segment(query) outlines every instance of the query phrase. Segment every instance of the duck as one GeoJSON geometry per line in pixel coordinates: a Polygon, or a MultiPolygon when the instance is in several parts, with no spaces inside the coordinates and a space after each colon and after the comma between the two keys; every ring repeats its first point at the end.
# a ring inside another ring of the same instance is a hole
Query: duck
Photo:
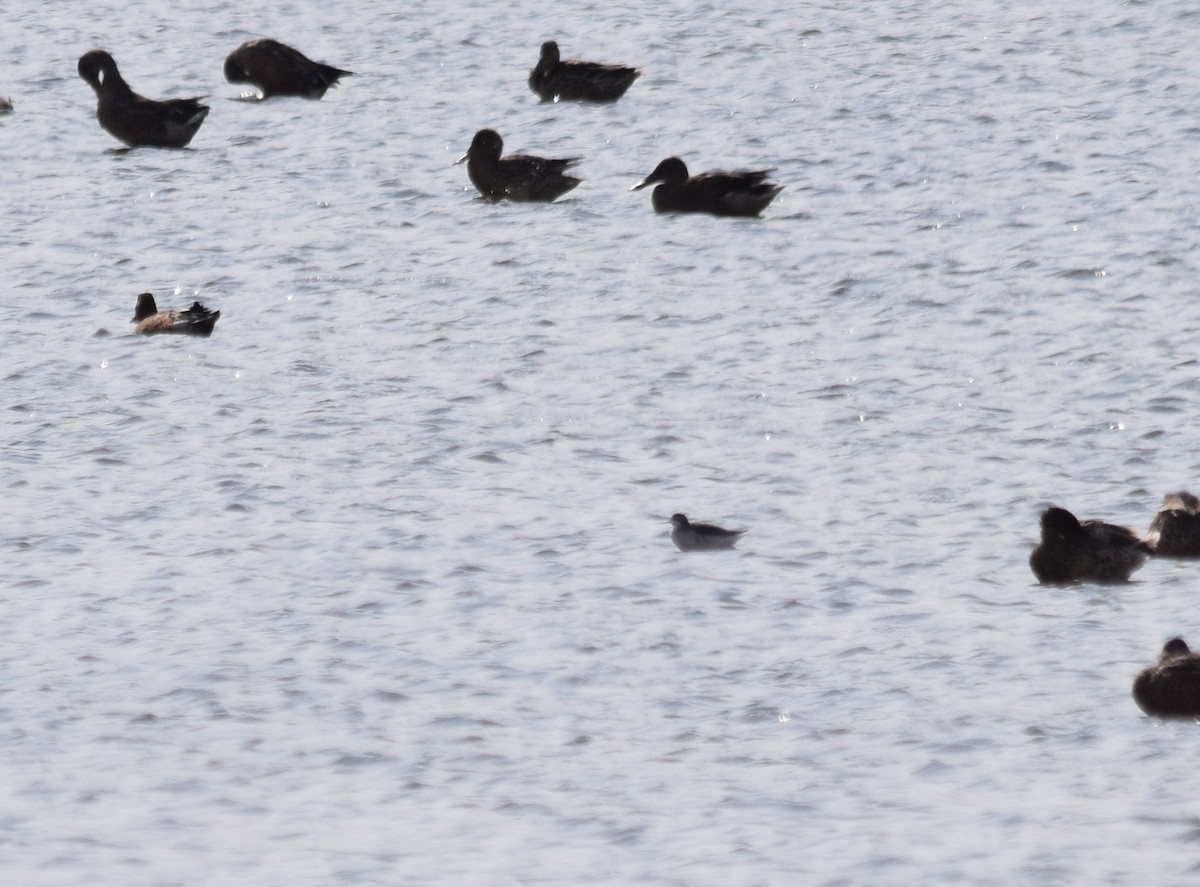
{"type": "Polygon", "coordinates": [[[578,162],[579,158],[551,159],[525,155],[511,155],[501,158],[503,143],[500,135],[492,129],[482,129],[476,133],[466,154],[457,163],[467,162],[468,177],[486,200],[536,201],[551,202],[578,186],[582,180],[564,172],[578,162]]]}
{"type": "Polygon", "coordinates": [[[1172,717],[1191,718],[1200,717],[1200,655],[1193,653],[1182,637],[1174,637],[1166,642],[1162,650],[1158,664],[1145,669],[1138,674],[1133,685],[1132,694],[1138,707],[1148,715],[1165,718],[1172,717]]]}
{"type": "Polygon", "coordinates": [[[131,322],[135,323],[134,333],[147,335],[163,333],[185,334],[206,337],[210,336],[217,320],[220,316],[220,310],[214,311],[195,301],[188,309],[171,309],[159,310],[153,295],[149,292],[138,295],[134,315],[131,322]]]}
{"type": "Polygon", "coordinates": [[[0,114],[12,112],[14,108],[11,98],[0,97],[0,114]]]}
{"type": "Polygon", "coordinates": [[[660,162],[650,175],[629,190],[636,191],[655,183],[660,183],[652,193],[652,203],[656,213],[708,213],[716,216],[735,217],[758,217],[784,187],[766,179],[774,170],[710,171],[691,177],[684,162],[679,157],[670,157],[660,162]]]}
{"type": "Polygon", "coordinates": [[[731,530],[705,523],[692,523],[683,513],[674,513],[669,521],[672,527],[670,535],[672,541],[680,551],[686,552],[712,550],[726,550],[733,549],[739,539],[747,530],[731,530]]]}
{"type": "Polygon", "coordinates": [[[168,148],[183,148],[189,144],[211,109],[196,98],[183,98],[158,101],[145,98],[133,92],[121,75],[112,56],[106,50],[96,49],[83,54],[78,63],[78,73],[95,91],[98,101],[96,116],[102,128],[129,147],[149,146],[168,148]]]}
{"type": "Polygon", "coordinates": [[[542,43],[538,64],[530,72],[528,81],[530,88],[544,101],[575,100],[599,102],[612,102],[622,97],[632,84],[642,73],[640,69],[619,65],[605,64],[575,60],[562,60],[558,44],[553,40],[542,43]]]}
{"type": "Polygon", "coordinates": [[[1187,492],[1182,491],[1166,495],[1149,528],[1148,537],[1154,540],[1155,554],[1162,556],[1185,557],[1200,557],[1200,499],[1187,492]]]}
{"type": "Polygon", "coordinates": [[[1060,507],[1049,507],[1040,517],[1041,541],[1034,549],[1029,558],[1030,567],[1039,581],[1045,584],[1058,584],[1084,580],[1106,583],[1127,582],[1133,571],[1141,567],[1153,551],[1151,547],[1127,528],[1093,520],[1081,522],[1069,511],[1060,507]]]}
{"type": "Polygon", "coordinates": [[[262,38],[244,42],[229,54],[224,65],[225,78],[231,83],[251,83],[261,91],[261,101],[276,96],[297,96],[314,100],[321,99],[329,87],[336,85],[341,77],[352,76],[352,72],[329,65],[313,61],[294,48],[270,38],[262,38]]]}

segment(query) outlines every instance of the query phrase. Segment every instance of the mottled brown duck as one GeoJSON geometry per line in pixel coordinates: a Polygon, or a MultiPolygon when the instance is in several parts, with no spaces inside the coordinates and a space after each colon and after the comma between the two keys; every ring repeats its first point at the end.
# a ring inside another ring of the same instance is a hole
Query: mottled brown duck
{"type": "Polygon", "coordinates": [[[220,315],[220,310],[213,311],[196,300],[188,309],[169,309],[159,310],[153,295],[149,293],[143,293],[138,296],[134,315],[131,322],[135,323],[134,333],[147,335],[165,333],[190,335],[206,337],[211,335],[215,324],[220,315]]]}

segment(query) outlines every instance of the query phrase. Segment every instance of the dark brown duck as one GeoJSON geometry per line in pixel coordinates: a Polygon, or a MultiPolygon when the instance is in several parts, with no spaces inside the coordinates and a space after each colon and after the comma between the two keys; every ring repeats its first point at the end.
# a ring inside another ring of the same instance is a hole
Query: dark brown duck
{"type": "Polygon", "coordinates": [[[1200,717],[1200,656],[1192,652],[1181,637],[1170,639],[1164,646],[1158,664],[1143,670],[1135,679],[1132,692],[1137,705],[1146,714],[1159,717],[1200,717]]]}
{"type": "Polygon", "coordinates": [[[103,50],[93,50],[83,54],[78,63],[78,73],[95,91],[98,102],[96,115],[101,127],[129,147],[149,146],[171,148],[182,148],[188,145],[211,110],[197,98],[185,98],[155,101],[134,93],[121,76],[112,55],[103,50]]]}
{"type": "Polygon", "coordinates": [[[1200,557],[1200,499],[1189,493],[1183,491],[1166,495],[1159,510],[1151,522],[1148,535],[1154,542],[1155,555],[1182,557],[1200,557]]]}
{"type": "Polygon", "coordinates": [[[652,193],[652,204],[657,213],[706,213],[718,216],[741,217],[756,217],[765,209],[784,187],[766,180],[773,170],[741,171],[712,171],[691,177],[683,160],[674,156],[662,161],[649,176],[630,190],[640,190],[652,184],[659,183],[652,193]]]}
{"type": "Polygon", "coordinates": [[[211,335],[221,312],[206,308],[198,301],[194,301],[191,307],[186,309],[172,309],[158,310],[153,294],[143,293],[138,296],[132,323],[136,324],[133,333],[146,335],[164,333],[192,335],[206,337],[211,335]]]}
{"type": "Polygon", "coordinates": [[[627,66],[561,59],[559,47],[555,41],[548,41],[542,44],[539,61],[530,74],[528,82],[532,91],[541,97],[543,101],[574,100],[600,102],[612,102],[620,98],[640,75],[642,71],[627,66]]]}
{"type": "Polygon", "coordinates": [[[1081,522],[1065,508],[1051,507],[1040,516],[1041,542],[1030,555],[1029,564],[1040,582],[1049,584],[1088,581],[1107,583],[1127,582],[1131,573],[1143,565],[1153,550],[1129,529],[1095,520],[1081,522]]]}
{"type": "Polygon", "coordinates": [[[581,180],[565,173],[568,168],[579,162],[579,158],[553,159],[524,155],[512,155],[501,157],[503,142],[498,133],[490,129],[483,129],[476,133],[468,151],[457,163],[466,161],[469,178],[483,197],[494,202],[504,199],[516,201],[552,201],[575,188],[581,180]]]}
{"type": "Polygon", "coordinates": [[[230,83],[250,83],[259,89],[263,100],[276,96],[296,96],[314,100],[321,99],[329,87],[336,85],[340,77],[351,76],[352,72],[311,60],[296,49],[268,37],[246,42],[230,53],[225,62],[224,75],[230,83]]]}

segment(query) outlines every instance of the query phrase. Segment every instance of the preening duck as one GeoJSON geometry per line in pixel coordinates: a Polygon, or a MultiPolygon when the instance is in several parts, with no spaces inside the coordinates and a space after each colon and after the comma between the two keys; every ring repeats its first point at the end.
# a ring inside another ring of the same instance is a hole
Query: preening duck
{"type": "Polygon", "coordinates": [[[270,38],[246,41],[229,54],[224,65],[225,78],[232,83],[250,83],[259,89],[263,100],[276,96],[296,96],[316,100],[321,99],[329,87],[337,85],[339,78],[352,75],[352,72],[312,60],[294,48],[270,38]]]}
{"type": "Polygon", "coordinates": [[[211,109],[196,98],[184,98],[155,101],[136,94],[122,77],[112,56],[106,51],[97,49],[85,53],[78,62],[78,73],[95,91],[98,102],[96,116],[102,128],[129,147],[148,146],[170,148],[183,148],[189,144],[211,109]]]}

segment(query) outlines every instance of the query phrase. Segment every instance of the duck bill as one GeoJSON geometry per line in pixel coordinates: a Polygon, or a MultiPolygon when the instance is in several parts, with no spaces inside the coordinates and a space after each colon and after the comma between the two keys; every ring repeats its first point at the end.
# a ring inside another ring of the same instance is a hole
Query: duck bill
{"type": "Polygon", "coordinates": [[[455,161],[453,165],[460,165],[469,160],[470,152],[468,152],[461,157],[455,161]]]}
{"type": "Polygon", "coordinates": [[[651,176],[645,179],[641,182],[630,189],[631,192],[641,190],[654,183],[655,179],[651,176]]]}

